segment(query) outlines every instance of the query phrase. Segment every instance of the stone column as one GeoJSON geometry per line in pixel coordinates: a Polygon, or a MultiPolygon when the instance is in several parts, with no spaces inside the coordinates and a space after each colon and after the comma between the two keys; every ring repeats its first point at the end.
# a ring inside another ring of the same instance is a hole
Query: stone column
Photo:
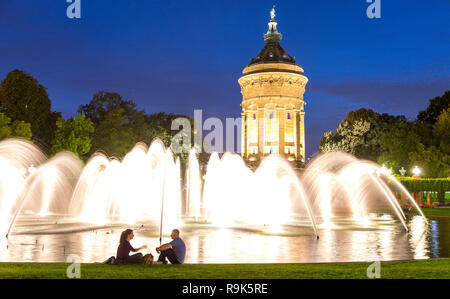
{"type": "Polygon", "coordinates": [[[300,111],[297,110],[295,113],[295,141],[296,145],[295,150],[296,158],[299,159],[300,159],[301,155],[301,151],[300,146],[301,146],[300,131],[300,111]]]}
{"type": "Polygon", "coordinates": [[[301,153],[302,157],[305,161],[306,163],[305,148],[305,132],[304,119],[305,113],[302,109],[302,111],[300,111],[300,137],[301,153]]]}
{"type": "Polygon", "coordinates": [[[258,122],[258,139],[259,155],[262,157],[264,154],[264,141],[265,143],[264,136],[264,128],[265,116],[264,109],[262,108],[258,108],[257,116],[258,122]]]}
{"type": "Polygon", "coordinates": [[[241,156],[246,159],[248,158],[248,153],[247,138],[246,133],[247,135],[247,130],[246,113],[243,111],[241,114],[241,122],[242,120],[241,129],[241,156]]]}
{"type": "Polygon", "coordinates": [[[285,155],[285,126],[286,112],[284,108],[277,108],[278,120],[278,142],[279,154],[281,155],[285,155]]]}
{"type": "Polygon", "coordinates": [[[293,152],[295,159],[298,159],[298,150],[297,152],[298,146],[298,142],[297,138],[298,134],[297,121],[298,117],[297,116],[297,112],[294,110],[290,110],[291,115],[293,123],[293,130],[294,136],[293,134],[294,144],[294,148],[293,152]]]}

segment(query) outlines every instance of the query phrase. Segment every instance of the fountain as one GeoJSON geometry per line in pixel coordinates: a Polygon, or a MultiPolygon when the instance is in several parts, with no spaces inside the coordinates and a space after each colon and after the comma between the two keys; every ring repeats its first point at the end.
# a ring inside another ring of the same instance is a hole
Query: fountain
{"type": "MultiPolygon", "coordinates": [[[[409,230],[407,220],[393,192],[403,192],[420,213],[425,224],[426,219],[409,193],[393,176],[382,172],[380,166],[372,162],[359,160],[350,155],[342,153],[329,153],[315,158],[300,176],[285,159],[273,155],[265,158],[255,171],[250,170],[239,155],[226,153],[220,158],[217,152],[211,155],[205,174],[201,172],[195,152],[190,152],[187,164],[185,178],[186,188],[182,188],[180,162],[160,140],[155,140],[149,147],[140,142],[121,160],[98,153],[94,154],[83,168],[81,160],[69,153],[61,153],[48,160],[36,146],[26,140],[10,139],[0,142],[0,232],[3,236],[19,234],[24,235],[39,232],[40,226],[29,231],[26,224],[15,230],[15,223],[20,219],[30,224],[48,221],[53,218],[61,228],[58,233],[69,233],[86,228],[97,229],[118,225],[147,226],[153,230],[160,228],[160,235],[169,233],[173,227],[194,225],[209,229],[242,230],[269,235],[278,236],[294,231],[296,236],[317,236],[329,229],[354,230],[379,229],[379,223],[386,219],[386,211],[394,217],[389,216],[389,221],[399,222],[405,231],[409,230]],[[394,184],[395,190],[388,188],[388,180],[394,184]]],[[[45,229],[39,233],[49,234],[45,229]]]]}

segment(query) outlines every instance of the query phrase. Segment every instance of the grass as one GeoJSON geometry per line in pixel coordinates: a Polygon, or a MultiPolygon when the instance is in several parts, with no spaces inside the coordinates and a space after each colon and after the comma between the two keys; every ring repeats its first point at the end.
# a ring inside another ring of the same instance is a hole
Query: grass
{"type": "MultiPolygon", "coordinates": [[[[423,211],[424,215],[429,216],[440,216],[440,217],[444,216],[446,217],[450,217],[450,208],[422,208],[421,210],[423,211]]],[[[418,215],[418,211],[416,209],[412,209],[409,213],[410,214],[418,215]]]]}
{"type": "MultiPolygon", "coordinates": [[[[317,279],[340,279],[344,278],[357,279],[367,278],[366,272],[368,266],[372,263],[339,263],[335,264],[244,264],[172,265],[128,265],[116,266],[97,264],[81,264],[81,279],[87,279],[183,279],[317,279]]],[[[381,278],[389,279],[422,278],[426,279],[435,278],[450,278],[450,259],[429,259],[431,260],[388,262],[381,262],[381,278]]],[[[66,279],[66,271],[69,264],[45,263],[0,263],[0,278],[15,279],[66,279]]]]}

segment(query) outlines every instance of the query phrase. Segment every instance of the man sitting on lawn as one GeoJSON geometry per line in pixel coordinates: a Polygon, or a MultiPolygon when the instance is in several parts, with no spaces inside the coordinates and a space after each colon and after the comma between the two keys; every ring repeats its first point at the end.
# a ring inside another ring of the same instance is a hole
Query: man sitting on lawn
{"type": "Polygon", "coordinates": [[[170,243],[164,244],[156,248],[157,253],[160,253],[158,260],[159,263],[167,264],[166,257],[170,262],[172,264],[183,264],[185,259],[186,247],[184,241],[179,237],[180,233],[179,229],[174,229],[171,234],[171,238],[173,239],[170,243]]]}

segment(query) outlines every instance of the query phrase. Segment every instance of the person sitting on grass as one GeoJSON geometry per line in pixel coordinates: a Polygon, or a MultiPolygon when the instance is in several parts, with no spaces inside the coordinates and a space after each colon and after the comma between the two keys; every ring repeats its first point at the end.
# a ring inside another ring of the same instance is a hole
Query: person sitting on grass
{"type": "Polygon", "coordinates": [[[121,233],[120,239],[120,243],[118,247],[115,261],[112,263],[117,264],[140,264],[144,263],[144,257],[141,253],[137,253],[133,255],[129,255],[130,251],[135,252],[142,250],[148,247],[145,245],[141,247],[136,249],[131,246],[130,242],[134,237],[133,230],[127,229],[121,233]]]}
{"type": "Polygon", "coordinates": [[[156,250],[160,255],[156,263],[160,263],[167,264],[166,257],[170,262],[172,264],[183,264],[185,259],[186,249],[185,243],[180,237],[180,232],[178,229],[174,229],[171,234],[171,238],[173,239],[170,243],[164,244],[156,248],[156,250]]]}

